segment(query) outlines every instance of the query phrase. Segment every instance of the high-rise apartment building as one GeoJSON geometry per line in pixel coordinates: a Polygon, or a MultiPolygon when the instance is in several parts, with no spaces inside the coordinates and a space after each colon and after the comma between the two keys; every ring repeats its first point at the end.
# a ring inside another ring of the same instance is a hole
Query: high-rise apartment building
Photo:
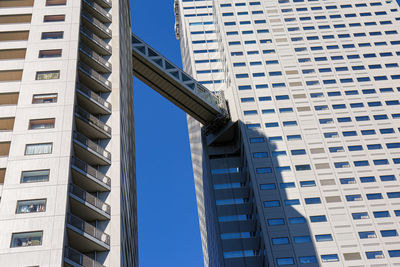
{"type": "Polygon", "coordinates": [[[199,123],[189,117],[188,121],[205,265],[218,267],[255,266],[400,266],[400,59],[400,12],[396,1],[358,0],[175,0],[177,38],[180,39],[184,69],[212,91],[224,91],[232,120],[219,134],[204,135],[199,123]]]}
{"type": "Polygon", "coordinates": [[[137,241],[133,119],[133,107],[130,16],[129,0],[1,0],[0,5],[0,194],[0,266],[20,267],[35,266],[83,266],[87,267],[116,266],[137,266],[137,241]]]}

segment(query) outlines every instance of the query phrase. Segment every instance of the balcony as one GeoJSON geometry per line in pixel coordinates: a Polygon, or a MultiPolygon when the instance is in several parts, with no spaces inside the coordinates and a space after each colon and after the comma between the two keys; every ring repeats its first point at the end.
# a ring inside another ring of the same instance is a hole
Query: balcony
{"type": "Polygon", "coordinates": [[[74,249],[69,247],[65,247],[64,255],[64,259],[66,266],[70,267],[106,267],[93,259],[85,255],[74,249]]]}
{"type": "Polygon", "coordinates": [[[110,127],[88,112],[79,106],[75,106],[75,117],[77,118],[76,123],[76,127],[79,132],[83,132],[88,138],[97,139],[102,139],[111,138],[111,127],[110,127]]]}
{"type": "Polygon", "coordinates": [[[82,62],[79,62],[78,66],[79,74],[79,80],[92,89],[99,90],[97,91],[104,92],[110,92],[112,87],[111,82],[82,62]]]}
{"type": "Polygon", "coordinates": [[[109,45],[102,39],[84,27],[81,27],[80,30],[81,36],[83,41],[92,49],[96,52],[101,55],[111,55],[112,51],[112,49],[110,45],[109,45]]]}
{"type": "Polygon", "coordinates": [[[73,156],[71,160],[72,174],[72,179],[74,183],[79,186],[85,190],[92,192],[96,191],[100,192],[111,191],[111,179],[85,162],[73,156]]]}
{"type": "Polygon", "coordinates": [[[111,8],[112,6],[112,0],[96,0],[97,3],[104,8],[111,8]]]}
{"type": "Polygon", "coordinates": [[[85,107],[88,111],[94,114],[106,115],[110,115],[112,106],[111,104],[82,84],[78,84],[76,90],[78,94],[77,93],[78,104],[85,107]]]}
{"type": "Polygon", "coordinates": [[[105,25],[100,21],[94,17],[88,12],[84,10],[83,10],[81,14],[83,21],[82,19],[83,24],[88,29],[99,37],[104,39],[108,39],[112,37],[112,32],[110,28],[105,25]]]}
{"type": "Polygon", "coordinates": [[[81,42],[79,46],[80,54],[80,59],[84,60],[85,63],[90,67],[98,72],[103,73],[110,73],[112,69],[111,63],[110,63],[105,59],[101,56],[95,52],[86,45],[82,43],[81,42]]]}
{"type": "Polygon", "coordinates": [[[83,3],[85,8],[91,15],[96,17],[99,20],[104,23],[110,23],[112,22],[112,18],[111,14],[93,0],[83,0],[83,3]]]}
{"type": "Polygon", "coordinates": [[[69,244],[72,247],[82,252],[105,251],[110,250],[110,236],[97,228],[91,224],[88,223],[76,216],[71,214],[67,214],[67,229],[69,244]]]}
{"type": "Polygon", "coordinates": [[[79,187],[71,183],[70,188],[70,194],[69,192],[70,200],[70,207],[73,214],[77,215],[84,220],[88,221],[103,220],[109,220],[110,218],[111,209],[110,206],[86,191],[79,187]]]}
{"type": "Polygon", "coordinates": [[[107,151],[94,142],[89,139],[85,136],[77,132],[73,132],[74,149],[75,155],[82,159],[83,157],[88,164],[93,165],[111,165],[111,153],[107,151]]]}

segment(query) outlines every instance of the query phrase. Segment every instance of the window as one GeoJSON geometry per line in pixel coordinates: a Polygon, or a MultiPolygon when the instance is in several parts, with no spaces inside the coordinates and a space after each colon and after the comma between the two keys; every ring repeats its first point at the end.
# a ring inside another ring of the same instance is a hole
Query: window
{"type": "Polygon", "coordinates": [[[400,257],[400,250],[389,250],[388,252],[390,257],[400,257]]]}
{"type": "Polygon", "coordinates": [[[354,220],[368,219],[369,217],[368,213],[366,212],[361,212],[357,213],[352,213],[352,216],[354,220]]]}
{"type": "Polygon", "coordinates": [[[54,58],[61,57],[62,53],[62,49],[56,49],[52,50],[41,50],[40,49],[38,58],[54,58]]]}
{"type": "Polygon", "coordinates": [[[212,169],[211,172],[213,174],[220,174],[235,173],[239,173],[239,168],[228,168],[224,169],[212,169]]]}
{"type": "Polygon", "coordinates": [[[44,182],[49,181],[49,174],[50,170],[38,170],[34,171],[23,171],[21,177],[21,183],[27,183],[40,182],[44,182]]]}
{"type": "Polygon", "coordinates": [[[301,224],[306,223],[306,219],[303,217],[293,217],[289,218],[289,223],[292,224],[301,224]]]}
{"type": "Polygon", "coordinates": [[[311,237],[309,236],[295,236],[294,239],[294,243],[300,244],[305,243],[310,243],[311,241],[311,237]]]}
{"type": "Polygon", "coordinates": [[[15,233],[12,234],[11,244],[11,248],[16,247],[37,246],[42,244],[42,238],[43,232],[41,231],[37,231],[33,232],[15,233]]]}
{"type": "Polygon", "coordinates": [[[271,226],[284,225],[285,223],[283,218],[277,218],[273,219],[268,219],[267,221],[269,226],[271,226]]]}
{"type": "Polygon", "coordinates": [[[276,184],[272,183],[268,183],[270,184],[260,184],[260,189],[263,190],[275,190],[276,188],[276,184]]]}
{"type": "Polygon", "coordinates": [[[59,79],[60,77],[60,71],[58,70],[56,71],[41,71],[36,73],[36,80],[44,80],[59,79]]]}
{"type": "Polygon", "coordinates": [[[294,265],[294,259],[292,258],[277,258],[276,261],[277,259],[277,264],[278,266],[287,265],[294,265]]]}
{"type": "Polygon", "coordinates": [[[57,32],[42,32],[42,34],[41,39],[43,40],[47,40],[51,39],[49,40],[58,39],[63,39],[63,36],[64,32],[63,31],[59,31],[57,32]]]}
{"type": "Polygon", "coordinates": [[[253,158],[266,158],[268,157],[268,153],[266,152],[255,152],[257,153],[253,153],[253,158]]]}
{"type": "Polygon", "coordinates": [[[264,207],[268,208],[273,207],[278,207],[280,206],[280,202],[278,200],[274,200],[272,201],[264,201],[264,207]]]}
{"type": "Polygon", "coordinates": [[[46,0],[46,6],[53,6],[66,5],[66,0],[46,0]]]}
{"type": "Polygon", "coordinates": [[[314,204],[319,204],[321,203],[321,199],[318,197],[314,197],[316,198],[305,198],[305,202],[307,205],[314,204]]]}
{"type": "Polygon", "coordinates": [[[310,216],[310,220],[312,223],[317,222],[326,222],[327,220],[326,216],[324,215],[317,215],[315,216],[310,216]]]}
{"type": "Polygon", "coordinates": [[[382,230],[380,231],[383,238],[384,237],[393,237],[398,236],[398,234],[396,230],[382,230]]]}
{"type": "Polygon", "coordinates": [[[324,255],[321,255],[321,258],[322,262],[335,262],[339,261],[339,258],[337,254],[328,254],[324,255]]]}
{"type": "Polygon", "coordinates": [[[311,180],[309,181],[300,181],[300,186],[303,187],[315,187],[316,185],[315,181],[311,180]]]}
{"type": "Polygon", "coordinates": [[[316,235],[315,237],[317,242],[322,242],[333,241],[332,235],[330,234],[325,234],[321,235],[316,235]]]}
{"type": "Polygon", "coordinates": [[[36,155],[47,154],[51,154],[52,152],[52,143],[45,143],[41,144],[27,144],[26,147],[25,151],[25,155],[36,155]]]}
{"type": "Polygon", "coordinates": [[[0,168],[0,184],[3,184],[4,182],[6,171],[6,169],[4,168],[0,168]]]}
{"type": "Polygon", "coordinates": [[[40,119],[30,120],[29,123],[29,128],[30,130],[37,129],[47,129],[54,128],[55,123],[55,119],[53,118],[51,119],[40,119]]]}
{"type": "Polygon", "coordinates": [[[43,21],[44,22],[61,22],[65,21],[65,15],[45,15],[43,21]]]}
{"type": "Polygon", "coordinates": [[[289,244],[289,239],[286,237],[282,237],[284,238],[272,238],[272,244],[275,245],[289,244]]]}
{"type": "Polygon", "coordinates": [[[57,102],[58,94],[56,93],[54,94],[39,94],[33,95],[32,102],[32,104],[51,103],[55,103],[57,102]]]}
{"type": "Polygon", "coordinates": [[[317,260],[315,256],[301,256],[303,257],[299,257],[299,262],[300,264],[304,264],[317,263],[317,260]]]}
{"type": "Polygon", "coordinates": [[[366,232],[361,232],[357,233],[359,234],[360,239],[364,239],[375,238],[377,237],[374,231],[364,231],[366,232]]]}
{"type": "Polygon", "coordinates": [[[16,213],[18,214],[25,213],[44,212],[45,212],[46,208],[46,199],[40,199],[38,200],[26,200],[18,201],[17,204],[16,213]]]}
{"type": "Polygon", "coordinates": [[[359,194],[355,194],[357,195],[346,195],[346,200],[350,202],[357,201],[362,201],[362,196],[359,194]]]}
{"type": "Polygon", "coordinates": [[[367,259],[380,259],[384,258],[384,255],[382,251],[373,251],[369,252],[366,252],[366,255],[367,259]]]}

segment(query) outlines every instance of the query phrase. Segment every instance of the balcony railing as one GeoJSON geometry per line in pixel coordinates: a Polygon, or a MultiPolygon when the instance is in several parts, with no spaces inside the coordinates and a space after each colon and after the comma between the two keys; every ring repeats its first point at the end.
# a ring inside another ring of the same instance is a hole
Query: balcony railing
{"type": "Polygon", "coordinates": [[[76,228],[94,238],[108,245],[110,245],[110,236],[97,228],[94,226],[88,223],[76,216],[68,213],[67,218],[67,224],[68,224],[76,228]]]}
{"type": "Polygon", "coordinates": [[[68,260],[83,267],[106,267],[89,257],[72,248],[68,247],[65,247],[64,257],[68,260]]]}
{"type": "Polygon", "coordinates": [[[109,72],[111,72],[112,67],[110,62],[109,62],[101,56],[95,52],[86,45],[84,43],[80,43],[79,47],[81,52],[82,52],[87,56],[98,63],[99,64],[109,72]]]}
{"type": "Polygon", "coordinates": [[[103,109],[106,109],[110,114],[112,107],[111,103],[108,102],[102,98],[102,97],[95,93],[83,84],[78,84],[77,86],[77,90],[83,95],[87,98],[95,102],[99,105],[103,107],[103,109]]]}
{"type": "Polygon", "coordinates": [[[96,30],[100,31],[99,34],[104,34],[104,38],[111,38],[112,34],[112,32],[110,28],[105,25],[100,21],[87,12],[88,11],[83,10],[81,14],[83,18],[87,20],[90,24],[90,27],[93,26],[97,29],[96,30]]]}
{"type": "Polygon", "coordinates": [[[71,184],[70,187],[70,192],[77,197],[86,202],[87,202],[92,205],[110,215],[111,213],[111,207],[107,204],[102,201],[91,194],[87,192],[79,187],[73,184],[71,184]]]}
{"type": "Polygon", "coordinates": [[[86,173],[99,181],[109,186],[111,186],[111,179],[104,174],[92,167],[83,161],[75,157],[72,157],[71,162],[73,166],[74,166],[83,172],[86,173]]]}
{"type": "Polygon", "coordinates": [[[75,109],[75,114],[80,118],[85,121],[89,124],[92,124],[101,130],[105,132],[110,135],[111,135],[111,127],[107,125],[91,114],[85,110],[81,107],[80,106],[76,106],[75,109]]]}
{"type": "Polygon", "coordinates": [[[98,46],[102,49],[105,54],[110,55],[112,51],[112,50],[111,46],[107,44],[104,40],[99,37],[86,28],[82,26],[80,29],[80,32],[89,39],[91,40],[98,46]]]}
{"type": "Polygon", "coordinates": [[[102,19],[106,22],[111,22],[112,20],[112,15],[108,12],[102,7],[98,4],[92,0],[83,0],[83,3],[91,7],[94,11],[100,15],[101,15],[102,19]]]}
{"type": "Polygon", "coordinates": [[[89,139],[85,136],[77,132],[74,132],[72,137],[80,143],[87,147],[106,158],[109,160],[111,160],[111,153],[107,151],[94,142],[89,139]]]}
{"type": "Polygon", "coordinates": [[[96,0],[96,2],[100,5],[105,8],[111,8],[112,6],[112,1],[110,0],[96,0]]]}
{"type": "Polygon", "coordinates": [[[79,69],[92,79],[97,83],[109,91],[111,90],[111,82],[109,81],[100,74],[82,62],[79,62],[79,69]]]}

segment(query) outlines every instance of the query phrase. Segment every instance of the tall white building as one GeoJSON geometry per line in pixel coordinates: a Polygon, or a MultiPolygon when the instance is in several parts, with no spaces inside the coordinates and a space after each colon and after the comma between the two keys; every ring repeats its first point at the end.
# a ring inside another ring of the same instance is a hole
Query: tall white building
{"type": "Polygon", "coordinates": [[[20,267],[35,266],[91,266],[137,266],[137,240],[134,153],[132,71],[131,54],[131,37],[129,0],[5,0],[0,2],[0,214],[0,266],[20,267]]]}
{"type": "Polygon", "coordinates": [[[400,61],[400,12],[396,1],[317,0],[175,0],[177,38],[180,39],[184,69],[213,91],[224,90],[233,123],[228,124],[219,134],[207,135],[202,132],[200,124],[190,118],[188,120],[204,255],[205,266],[231,267],[240,266],[400,266],[400,61]]]}

